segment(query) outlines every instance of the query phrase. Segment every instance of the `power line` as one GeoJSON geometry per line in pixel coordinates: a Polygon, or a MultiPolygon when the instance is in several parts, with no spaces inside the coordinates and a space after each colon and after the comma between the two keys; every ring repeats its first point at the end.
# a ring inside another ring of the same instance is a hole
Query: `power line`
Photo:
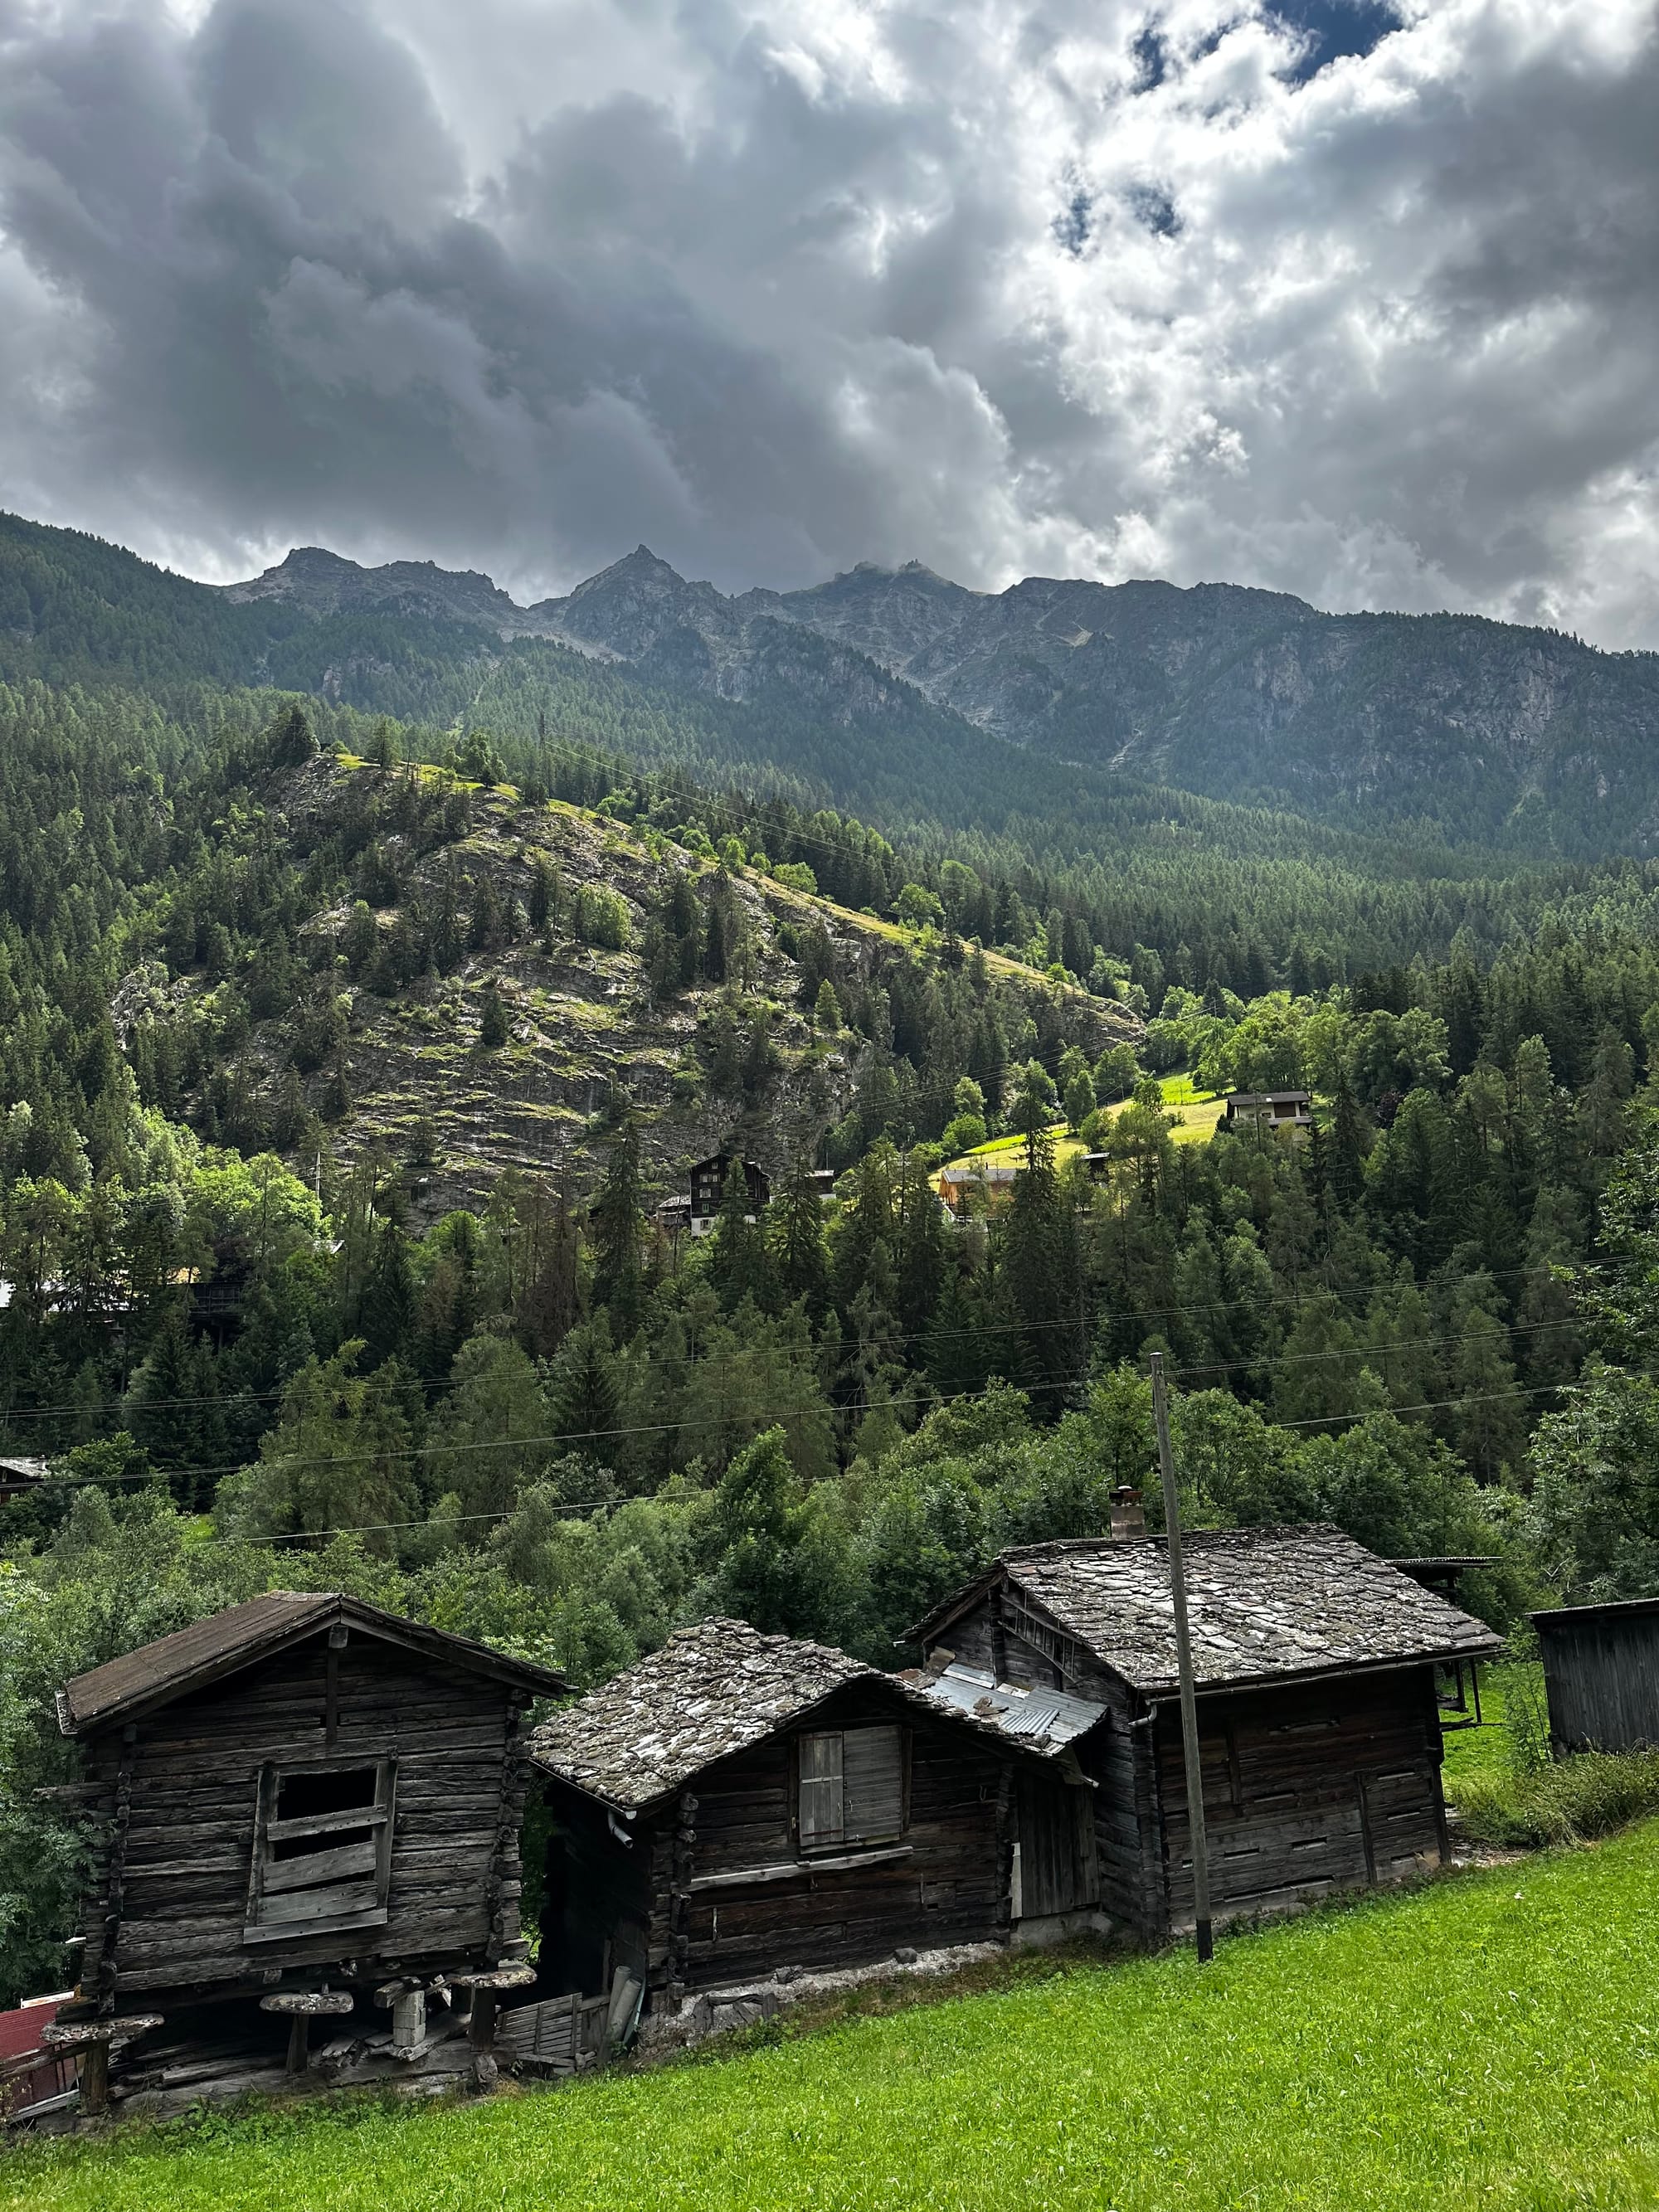
{"type": "MultiPolygon", "coordinates": [[[[975,1323],[959,1328],[880,1333],[873,1340],[886,1347],[1074,1331],[1092,1325],[1097,1332],[1117,1320],[1141,1322],[1226,1313],[1256,1313],[1278,1305],[1306,1306],[1327,1298],[1374,1298],[1390,1286],[1387,1285],[1331,1285],[1308,1291],[1273,1293],[1260,1300],[1249,1297],[1166,1307],[1096,1308],[1091,1319],[975,1323]]],[[[1268,1368],[1304,1360],[1364,1357],[1369,1350],[1390,1354],[1490,1340],[1488,1330],[1455,1335],[1413,1336],[1381,1346],[1358,1346],[1352,1351],[1265,1355],[1230,1360],[1200,1360],[1176,1371],[1183,1375],[1268,1368]]],[[[143,1412],[214,1405],[228,1410],[242,1403],[263,1403],[286,1396],[291,1380],[266,1391],[191,1395],[143,1401],[143,1412]]],[[[65,1417],[122,1406],[130,1392],[94,1400],[11,1409],[0,1413],[0,1425],[18,1420],[65,1417]]],[[[750,1355],[746,1350],[721,1354],[645,1355],[648,1366],[708,1369],[741,1364],[750,1355]]],[[[1576,1315],[1534,1323],[1494,1322],[1494,1330],[1504,1339],[1583,1327],[1583,1318],[1576,1315]]],[[[464,1386],[451,1372],[446,1375],[413,1375],[402,1378],[417,1388],[453,1390],[464,1386]]],[[[1492,1281],[1548,1274],[1547,1264],[1499,1271],[1475,1270],[1492,1281]]],[[[1633,1260],[1594,1263],[1595,1273],[1642,1264],[1633,1260]]]]}
{"type": "MultiPolygon", "coordinates": [[[[285,1532],[252,1536],[210,1534],[204,1540],[225,1547],[311,1543],[336,1537],[422,1529],[443,1529],[458,1526],[500,1522],[513,1518],[521,1508],[518,1505],[486,1513],[285,1532]]],[[[1516,1395],[1530,1396],[1570,1389],[1571,1385],[1539,1385],[1525,1390],[1484,1394],[1403,1407],[1374,1407],[1344,1413],[1310,1417],[1266,1425],[1282,1429],[1328,1428],[1337,1424],[1360,1422],[1383,1413],[1399,1419],[1408,1415],[1488,1402],[1503,1402],[1516,1395]]],[[[614,1498],[582,1501],[553,1501],[550,1510],[558,1514],[617,1510],[631,1504],[663,1503],[659,1493],[649,1498],[614,1498]]],[[[966,1399],[982,1401],[988,1392],[967,1392],[951,1395],[939,1402],[953,1403],[966,1399]]],[[[1072,1382],[1030,1386],[1022,1395],[1042,1389],[1075,1387],[1072,1382]]],[[[145,1479],[160,1482],[164,1478],[158,1470],[145,1479]]],[[[630,1430],[593,1433],[635,1433],[630,1430]]]]}

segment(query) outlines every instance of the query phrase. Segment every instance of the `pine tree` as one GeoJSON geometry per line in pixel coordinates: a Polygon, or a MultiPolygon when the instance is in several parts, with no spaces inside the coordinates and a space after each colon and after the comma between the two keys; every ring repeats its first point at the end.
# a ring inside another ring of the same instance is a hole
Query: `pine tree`
{"type": "Polygon", "coordinates": [[[388,1222],[379,1231],[361,1302],[359,1328],[365,1343],[367,1364],[372,1367],[408,1352],[415,1313],[414,1285],[406,1238],[400,1228],[388,1222]]]}
{"type": "Polygon", "coordinates": [[[496,1049],[506,1044],[511,1032],[507,1010],[493,981],[485,988],[481,1012],[480,1036],[483,1046],[488,1049],[496,1049]]]}
{"type": "Polygon", "coordinates": [[[823,1206],[817,1185],[804,1160],[798,1164],[767,1208],[767,1240],[781,1297],[786,1304],[803,1300],[814,1321],[821,1317],[828,1300],[829,1267],[823,1228],[823,1206]]]}
{"type": "Polygon", "coordinates": [[[548,1381],[553,1431],[563,1451],[578,1453],[608,1467],[618,1457],[621,1440],[616,1433],[621,1425],[620,1380],[605,1314],[603,1310],[570,1330],[552,1362],[548,1381]]]}
{"type": "Polygon", "coordinates": [[[605,1175],[588,1212],[593,1246],[595,1297],[612,1312],[619,1333],[629,1335],[638,1323],[643,1298],[641,1252],[645,1231],[642,1176],[638,1128],[632,1111],[625,1109],[619,1133],[611,1149],[605,1175]]]}

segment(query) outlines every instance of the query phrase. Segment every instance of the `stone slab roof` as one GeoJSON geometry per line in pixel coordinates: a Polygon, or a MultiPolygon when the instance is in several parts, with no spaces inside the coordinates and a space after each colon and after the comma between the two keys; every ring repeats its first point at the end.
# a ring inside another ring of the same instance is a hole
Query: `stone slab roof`
{"type": "Polygon", "coordinates": [[[779,1635],[763,1635],[738,1620],[714,1618],[674,1634],[659,1651],[536,1728],[529,1741],[530,1756],[545,1771],[623,1809],[635,1810],[679,1788],[707,1765],[761,1741],[777,1727],[797,1719],[845,1685],[868,1678],[890,1680],[838,1650],[779,1635]]]}
{"type": "Polygon", "coordinates": [[[529,1740],[530,1756],[546,1771],[625,1812],[637,1811],[686,1785],[702,1769],[797,1722],[849,1683],[879,1685],[898,1702],[957,1721],[1039,1758],[1058,1754],[1078,1729],[1057,1724],[1038,1729],[1018,1693],[988,1696],[988,1677],[970,1699],[941,1692],[937,1683],[917,1674],[887,1674],[831,1647],[780,1635],[764,1635],[739,1620],[715,1618],[676,1633],[658,1652],[537,1727],[529,1740]]]}
{"type": "MultiPolygon", "coordinates": [[[[1193,1531],[1185,1546],[1189,1622],[1197,1682],[1212,1686],[1488,1654],[1501,1649],[1501,1640],[1483,1624],[1332,1527],[1193,1531]]],[[[1156,1539],[1065,1541],[1008,1551],[988,1574],[941,1607],[912,1633],[920,1640],[948,1642],[948,1624],[1000,1579],[1016,1604],[1024,1600],[1131,1686],[1147,1695],[1164,1695],[1178,1686],[1166,1542],[1156,1539]]]]}

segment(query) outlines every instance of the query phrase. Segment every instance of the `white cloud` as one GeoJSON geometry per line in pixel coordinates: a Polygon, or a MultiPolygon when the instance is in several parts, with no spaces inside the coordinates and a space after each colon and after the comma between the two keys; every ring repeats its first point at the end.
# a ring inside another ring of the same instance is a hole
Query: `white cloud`
{"type": "Polygon", "coordinates": [[[1611,643],[1659,643],[1659,157],[1652,134],[1659,63],[1650,0],[1410,0],[1391,35],[1319,68],[1332,28],[1382,21],[1368,0],[216,0],[216,4],[0,6],[0,500],[219,574],[295,540],[483,567],[526,592],[561,587],[642,538],[680,567],[727,585],[803,583],[860,558],[920,558],[974,585],[1036,570],[1262,582],[1329,605],[1463,606],[1563,624],[1611,643]]]}

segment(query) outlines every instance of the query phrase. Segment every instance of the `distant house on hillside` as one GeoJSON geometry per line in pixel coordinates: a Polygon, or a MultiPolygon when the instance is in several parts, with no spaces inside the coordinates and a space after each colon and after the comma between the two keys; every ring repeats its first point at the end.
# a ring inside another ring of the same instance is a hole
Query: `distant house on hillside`
{"type": "MultiPolygon", "coordinates": [[[[1316,1528],[1197,1532],[1191,1537],[1188,1580],[1213,1900],[1217,1917],[1295,1906],[1342,1889],[1389,1881],[1442,1862],[1447,1850],[1436,1668],[1492,1654],[1500,1643],[1482,1624],[1334,1529],[1316,1528]]],[[[994,1683],[1085,1700],[1104,1708],[1105,1717],[1076,1747],[1094,1791],[1096,1904],[1114,1919],[1155,1940],[1193,1920],[1192,1877],[1167,1553],[1163,1539],[1062,1541],[1012,1550],[910,1632],[933,1665],[979,1668],[994,1683]]]]}
{"type": "Polygon", "coordinates": [[[1313,1126],[1311,1094],[1304,1089],[1262,1092],[1239,1091],[1227,1095],[1220,1124],[1231,1134],[1265,1130],[1277,1136],[1296,1137],[1305,1134],[1313,1126]]]}
{"type": "MultiPolygon", "coordinates": [[[[58,1695],[60,1727],[82,1742],[86,1799],[100,1826],[90,1895],[83,1902],[81,1979],[54,2032],[144,2018],[148,2032],[112,2069],[114,2097],[279,2086],[306,2065],[305,2024],[312,2013],[357,2061],[418,2066],[428,2045],[427,1999],[440,2030],[453,2030],[450,1997],[483,1974],[530,1980],[520,1927],[520,1717],[533,1698],[568,1689],[556,1674],[339,1595],[271,1592],[183,1629],[74,1680],[58,1695]]],[[[453,2063],[434,2069],[459,2071],[470,2061],[449,2035],[453,2063]]]]}
{"type": "MultiPolygon", "coordinates": [[[[709,1233],[717,1220],[732,1167],[737,1164],[735,1155],[723,1152],[693,1164],[690,1172],[690,1228],[694,1237],[709,1233]]],[[[741,1162],[749,1207],[745,1218],[754,1221],[769,1200],[770,1191],[769,1177],[758,1164],[744,1158],[741,1162]]]]}
{"type": "Polygon", "coordinates": [[[48,1479],[50,1468],[46,1459],[32,1456],[13,1455],[0,1457],[0,1503],[30,1493],[48,1479]]]}
{"type": "Polygon", "coordinates": [[[937,1181],[939,1194],[953,1213],[960,1216],[969,1207],[976,1193],[988,1209],[1008,1200],[1024,1166],[1023,1160],[1016,1158],[988,1160],[981,1158],[959,1161],[939,1170],[937,1181]]]}

